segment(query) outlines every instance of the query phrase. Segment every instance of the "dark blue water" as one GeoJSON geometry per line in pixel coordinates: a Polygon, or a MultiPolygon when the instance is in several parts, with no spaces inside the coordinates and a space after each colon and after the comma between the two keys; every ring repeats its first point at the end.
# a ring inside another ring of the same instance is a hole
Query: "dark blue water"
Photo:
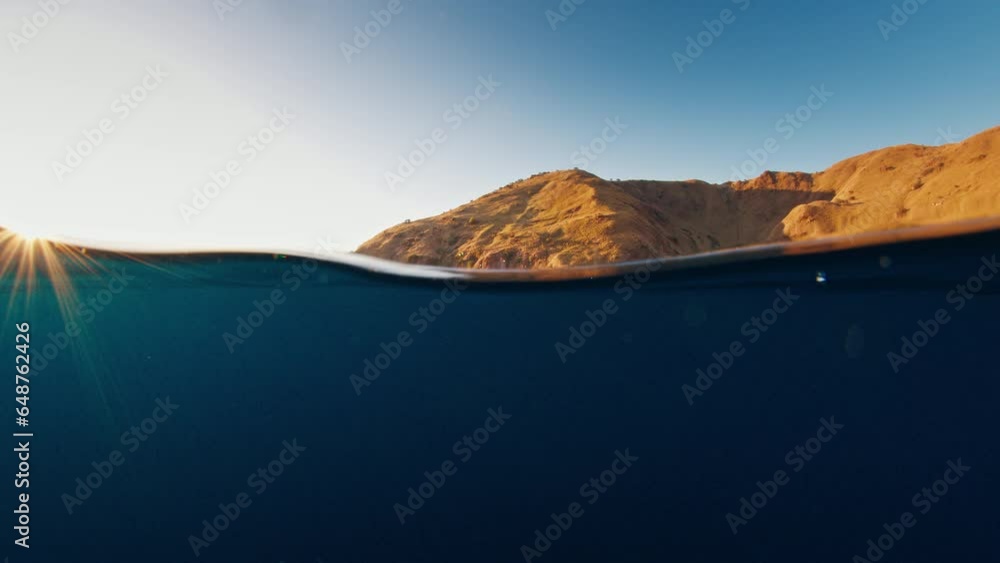
{"type": "MultiPolygon", "coordinates": [[[[557,283],[446,283],[381,275],[340,265],[264,255],[144,256],[145,263],[97,254],[103,272],[74,271],[70,319],[61,313],[50,284],[42,281],[29,301],[22,290],[14,294],[0,333],[9,374],[14,370],[16,323],[30,322],[32,365],[30,396],[30,489],[15,489],[16,438],[6,438],[4,507],[9,561],[80,562],[556,562],[850,562],[855,557],[904,562],[985,561],[998,559],[997,338],[1000,281],[978,277],[1000,243],[996,233],[679,271],[557,283]],[[948,316],[905,364],[886,359],[941,309],[948,316]],[[30,550],[14,546],[16,494],[30,491],[30,550]],[[583,324],[606,304],[602,326],[583,324]],[[977,276],[967,299],[952,291],[977,276]]],[[[14,433],[15,388],[9,385],[0,409],[14,433]]]]}

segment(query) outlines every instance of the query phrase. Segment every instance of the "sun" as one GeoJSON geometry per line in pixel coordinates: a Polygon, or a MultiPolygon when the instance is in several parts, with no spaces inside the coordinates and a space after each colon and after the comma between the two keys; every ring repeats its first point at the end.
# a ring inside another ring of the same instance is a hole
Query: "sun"
{"type": "Polygon", "coordinates": [[[44,238],[40,233],[37,234],[32,232],[18,231],[12,231],[15,238],[24,242],[29,243],[33,243],[37,240],[44,238]]]}
{"type": "Polygon", "coordinates": [[[51,233],[47,233],[45,229],[39,226],[30,225],[14,224],[3,225],[11,235],[18,240],[28,243],[32,243],[36,241],[47,239],[51,237],[51,233]]]}
{"type": "Polygon", "coordinates": [[[16,224],[0,227],[0,282],[8,284],[5,288],[10,290],[10,307],[19,295],[29,300],[39,281],[45,280],[53,288],[63,310],[64,302],[74,294],[66,266],[78,266],[85,269],[92,269],[87,256],[76,248],[58,242],[50,238],[49,231],[16,224]]]}

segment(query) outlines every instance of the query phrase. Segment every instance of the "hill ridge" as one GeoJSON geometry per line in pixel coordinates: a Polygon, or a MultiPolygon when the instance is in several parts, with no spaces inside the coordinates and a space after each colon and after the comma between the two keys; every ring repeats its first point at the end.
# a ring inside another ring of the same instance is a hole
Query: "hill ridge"
{"type": "Polygon", "coordinates": [[[408,263],[473,268],[548,268],[674,256],[754,244],[816,238],[984,217],[1000,213],[1000,127],[994,127],[958,143],[937,146],[897,145],[852,156],[816,173],[767,171],[750,180],[714,184],[702,181],[607,180],[581,169],[547,171],[510,184],[442,214],[393,226],[361,245],[356,252],[408,263]]]}

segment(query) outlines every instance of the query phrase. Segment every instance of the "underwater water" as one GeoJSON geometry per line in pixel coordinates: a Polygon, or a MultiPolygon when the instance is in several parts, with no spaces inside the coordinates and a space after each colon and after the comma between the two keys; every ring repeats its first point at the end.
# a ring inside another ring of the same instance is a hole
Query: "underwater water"
{"type": "Polygon", "coordinates": [[[18,438],[8,437],[7,530],[13,543],[17,493],[30,492],[30,550],[8,543],[10,561],[103,563],[254,562],[707,562],[988,561],[998,558],[997,335],[1000,283],[988,266],[1000,243],[997,231],[950,238],[671,271],[637,267],[606,278],[543,282],[405,278],[329,262],[250,254],[142,256],[142,261],[94,253],[95,272],[68,267],[75,295],[60,294],[43,278],[30,297],[20,288],[12,296],[0,334],[12,372],[18,323],[31,324],[30,427],[15,427],[14,385],[0,408],[13,432],[30,432],[30,489],[13,486],[18,438]]]}

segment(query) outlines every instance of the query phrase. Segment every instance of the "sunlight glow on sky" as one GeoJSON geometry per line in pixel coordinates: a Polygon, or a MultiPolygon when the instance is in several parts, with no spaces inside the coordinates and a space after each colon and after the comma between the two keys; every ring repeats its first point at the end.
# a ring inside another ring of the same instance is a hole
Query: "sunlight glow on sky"
{"type": "Polygon", "coordinates": [[[173,248],[205,245],[313,249],[319,243],[347,251],[390,225],[448,210],[518,178],[578,165],[580,147],[600,135],[610,118],[628,127],[584,168],[604,177],[724,181],[774,130],[780,118],[807,102],[813,87],[825,86],[836,94],[764,166],[769,169],[818,171],[847,156],[892,144],[953,142],[1000,123],[997,101],[1000,6],[987,0],[928,1],[886,40],[877,22],[892,15],[894,1],[839,3],[739,0],[682,3],[587,1],[553,28],[545,10],[558,10],[559,1],[397,0],[397,14],[386,11],[394,0],[272,2],[249,0],[220,16],[209,1],[160,2],[77,1],[65,5],[28,39],[24,24],[41,10],[34,1],[3,2],[0,8],[3,123],[0,127],[0,224],[35,234],[173,248]],[[736,18],[680,73],[672,58],[727,8],[736,18]],[[390,186],[385,174],[400,172],[400,159],[419,149],[428,153],[401,184],[390,186]],[[83,146],[86,155],[70,155],[67,148],[83,146]],[[378,34],[357,40],[366,27],[378,34]]]}

